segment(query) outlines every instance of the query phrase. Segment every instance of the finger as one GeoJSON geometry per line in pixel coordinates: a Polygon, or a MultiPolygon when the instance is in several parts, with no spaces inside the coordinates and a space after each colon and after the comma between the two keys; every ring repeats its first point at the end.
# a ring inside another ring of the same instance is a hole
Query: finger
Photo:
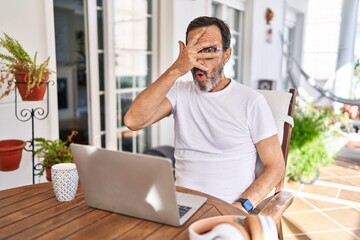
{"type": "Polygon", "coordinates": [[[198,52],[202,50],[203,48],[214,47],[218,46],[219,42],[216,40],[210,40],[206,41],[202,41],[197,43],[194,47],[194,49],[198,52]]]}
{"type": "Polygon", "coordinates": [[[198,41],[205,33],[205,28],[201,28],[192,38],[189,42],[188,40],[188,45],[192,46],[196,45],[198,41]]]}
{"type": "Polygon", "coordinates": [[[194,66],[193,67],[197,68],[204,71],[208,71],[209,69],[205,66],[200,63],[201,62],[197,62],[193,64],[194,66]]]}
{"type": "Polygon", "coordinates": [[[181,41],[178,41],[179,47],[179,57],[180,55],[184,49],[185,48],[185,44],[181,41]]]}
{"type": "Polygon", "coordinates": [[[220,57],[222,55],[223,51],[217,51],[213,53],[198,53],[197,56],[198,59],[208,59],[220,57]]]}

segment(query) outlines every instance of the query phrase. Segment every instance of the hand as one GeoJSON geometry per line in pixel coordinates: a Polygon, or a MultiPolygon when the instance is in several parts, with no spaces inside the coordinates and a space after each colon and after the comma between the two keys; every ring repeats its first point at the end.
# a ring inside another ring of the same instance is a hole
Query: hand
{"type": "MultiPolygon", "coordinates": [[[[210,53],[200,53],[201,49],[213,46],[217,46],[218,44],[217,40],[206,39],[206,38],[201,39],[204,35],[206,31],[205,28],[201,28],[189,41],[186,47],[183,41],[179,41],[179,54],[177,59],[171,67],[172,68],[178,70],[180,75],[183,75],[190,71],[191,69],[196,68],[200,69],[204,71],[210,70],[204,65],[202,60],[216,57],[220,55],[220,52],[210,53]]],[[[192,30],[195,31],[197,30],[192,30]]]]}

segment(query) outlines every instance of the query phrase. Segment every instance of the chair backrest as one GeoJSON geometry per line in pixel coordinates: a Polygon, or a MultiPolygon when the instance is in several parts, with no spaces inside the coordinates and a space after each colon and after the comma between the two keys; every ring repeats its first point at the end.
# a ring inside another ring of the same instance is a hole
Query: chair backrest
{"type": "MultiPolygon", "coordinates": [[[[257,90],[264,95],[266,99],[273,114],[277,128],[278,132],[279,140],[281,145],[286,167],[287,162],[288,152],[290,143],[292,128],[294,124],[293,121],[293,116],[295,108],[296,96],[296,89],[292,88],[287,92],[283,91],[263,90],[257,90]]],[[[257,164],[257,176],[262,170],[262,163],[258,159],[257,164]]],[[[282,181],[276,187],[275,191],[278,192],[283,187],[284,181],[282,181]]]]}

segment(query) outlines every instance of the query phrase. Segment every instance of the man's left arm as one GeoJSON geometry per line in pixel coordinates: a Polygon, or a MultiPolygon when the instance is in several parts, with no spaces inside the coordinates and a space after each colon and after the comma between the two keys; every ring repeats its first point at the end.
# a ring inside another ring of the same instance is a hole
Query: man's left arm
{"type": "MultiPolygon", "coordinates": [[[[263,172],[261,174],[249,187],[246,191],[244,191],[240,197],[247,199],[252,203],[254,207],[267,196],[280,181],[284,178],[285,168],[285,164],[277,134],[270,137],[262,140],[255,144],[257,151],[262,162],[264,166],[263,172]]],[[[242,204],[240,202],[236,202],[233,204],[242,208],[242,204]]]]}

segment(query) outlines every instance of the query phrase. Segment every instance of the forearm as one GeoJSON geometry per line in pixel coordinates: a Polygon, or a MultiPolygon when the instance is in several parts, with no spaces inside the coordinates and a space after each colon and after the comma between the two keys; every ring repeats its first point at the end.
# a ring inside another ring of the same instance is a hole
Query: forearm
{"type": "Polygon", "coordinates": [[[241,194],[241,197],[249,199],[251,203],[255,206],[266,197],[279,182],[284,178],[285,170],[285,163],[277,134],[270,137],[262,140],[255,144],[259,157],[262,162],[264,167],[261,174],[248,188],[248,189],[241,194]]]}
{"type": "Polygon", "coordinates": [[[279,164],[279,166],[265,167],[261,175],[250,185],[248,189],[241,194],[241,197],[244,198],[249,199],[251,203],[255,206],[267,196],[274,188],[284,177],[284,169],[283,165],[279,164]]]}
{"type": "Polygon", "coordinates": [[[159,116],[161,115],[167,115],[171,112],[162,114],[159,112],[163,109],[160,107],[166,97],[166,95],[176,80],[181,76],[176,69],[171,67],[163,74],[153,83],[141,92],[135,99],[132,103],[124,118],[125,125],[132,130],[138,130],[147,127],[160,118],[165,116],[159,116]]]}

